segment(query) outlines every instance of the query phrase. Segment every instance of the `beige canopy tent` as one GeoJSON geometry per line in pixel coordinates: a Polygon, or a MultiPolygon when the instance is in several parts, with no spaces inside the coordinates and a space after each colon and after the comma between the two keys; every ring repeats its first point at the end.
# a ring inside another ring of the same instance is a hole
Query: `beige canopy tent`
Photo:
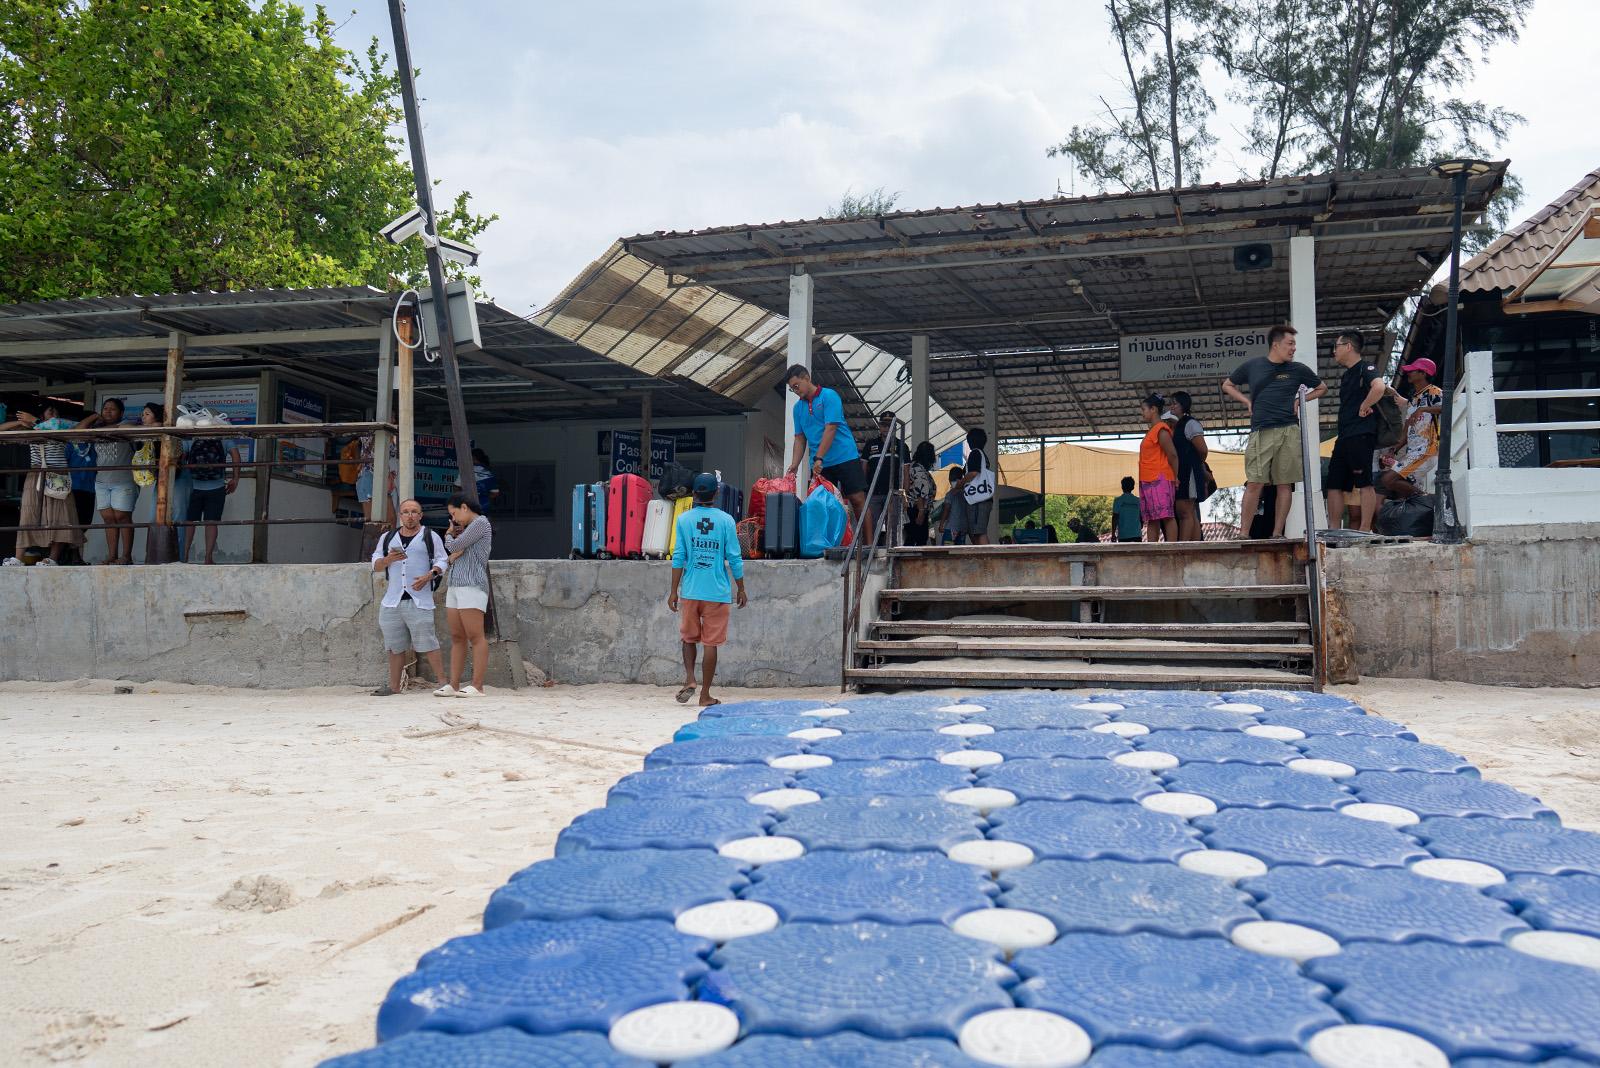
{"type": "MultiPolygon", "coordinates": [[[[1122,492],[1120,483],[1124,476],[1138,476],[1138,455],[1136,450],[1060,442],[1045,447],[1043,484],[1046,494],[1117,496],[1122,492]]],[[[1041,484],[1040,451],[1034,450],[1007,453],[999,456],[1003,484],[1038,492],[1041,484]]],[[[1244,484],[1244,454],[1211,448],[1208,461],[1221,488],[1244,484]]],[[[947,468],[934,473],[941,495],[948,489],[947,468]]]]}

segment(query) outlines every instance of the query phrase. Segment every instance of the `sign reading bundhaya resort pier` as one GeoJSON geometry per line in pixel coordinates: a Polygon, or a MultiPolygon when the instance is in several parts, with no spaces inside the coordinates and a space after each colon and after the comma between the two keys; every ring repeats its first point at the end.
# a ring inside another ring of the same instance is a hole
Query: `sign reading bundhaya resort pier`
{"type": "Polygon", "coordinates": [[[1216,330],[1138,335],[1122,335],[1120,339],[1120,377],[1123,382],[1183,381],[1227,375],[1248,359],[1267,354],[1267,327],[1229,330],[1216,330]]]}

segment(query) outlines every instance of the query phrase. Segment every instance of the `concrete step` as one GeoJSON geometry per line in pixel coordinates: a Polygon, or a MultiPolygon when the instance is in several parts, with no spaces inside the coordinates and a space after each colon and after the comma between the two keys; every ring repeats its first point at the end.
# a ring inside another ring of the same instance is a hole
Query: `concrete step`
{"type": "Polygon", "coordinates": [[[924,659],[931,657],[988,658],[1002,657],[1041,658],[1075,657],[1093,661],[1110,660],[1152,660],[1162,662],[1198,660],[1220,660],[1279,663],[1312,656],[1310,644],[1281,644],[1132,639],[1107,639],[1064,637],[1037,637],[1033,638],[921,636],[902,640],[867,640],[857,643],[857,650],[865,656],[924,659]]]}
{"type": "Polygon", "coordinates": [[[1312,674],[1274,669],[1195,664],[1151,664],[1093,665],[1080,660],[1033,660],[1017,658],[998,658],[975,661],[952,660],[900,661],[876,667],[852,667],[845,671],[847,686],[916,687],[957,686],[1070,688],[1083,687],[1122,687],[1134,689],[1197,689],[1218,691],[1253,688],[1282,689],[1315,689],[1312,674]]]}
{"type": "Polygon", "coordinates": [[[1274,551],[1291,554],[1306,547],[1303,539],[1283,539],[1157,543],[1141,542],[1119,543],[1070,543],[1035,545],[941,546],[897,547],[887,550],[891,556],[910,559],[949,559],[974,556],[998,555],[1005,560],[1027,555],[1066,556],[1156,556],[1235,555],[1242,552],[1274,551]]]}
{"type": "Polygon", "coordinates": [[[931,635],[961,637],[1067,637],[1090,638],[1170,638],[1199,640],[1290,641],[1309,635],[1309,625],[1303,622],[1183,623],[1092,623],[1018,619],[880,620],[871,625],[873,635],[882,637],[931,635]]]}
{"type": "Polygon", "coordinates": [[[1306,597],[1308,587],[1300,584],[1270,585],[1178,586],[992,586],[916,587],[883,590],[880,595],[881,602],[969,602],[1006,603],[1052,601],[1095,601],[1110,600],[1173,601],[1178,602],[1205,599],[1270,599],[1306,597]]]}

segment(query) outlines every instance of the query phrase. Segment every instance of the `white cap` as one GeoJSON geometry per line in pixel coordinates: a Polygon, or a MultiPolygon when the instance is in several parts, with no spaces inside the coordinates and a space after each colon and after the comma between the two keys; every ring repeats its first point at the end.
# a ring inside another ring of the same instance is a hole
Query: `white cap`
{"type": "Polygon", "coordinates": [[[1487,864],[1470,860],[1446,858],[1428,858],[1412,864],[1409,870],[1419,875],[1443,881],[1459,883],[1474,886],[1487,886],[1506,883],[1506,877],[1499,869],[1487,864]]]}
{"type": "Polygon", "coordinates": [[[1231,850],[1201,849],[1182,854],[1178,859],[1179,866],[1185,870],[1221,878],[1231,883],[1243,879],[1265,874],[1268,869],[1266,864],[1254,856],[1231,850]]]}
{"type": "Polygon", "coordinates": [[[946,853],[951,860],[983,868],[993,874],[1026,866],[1034,862],[1035,855],[1031,848],[1021,843],[1002,840],[979,839],[960,842],[954,845],[946,853]]]}
{"type": "Polygon", "coordinates": [[[1209,707],[1219,711],[1247,714],[1259,713],[1265,711],[1264,707],[1256,704],[1240,702],[1224,702],[1209,707]]]}
{"type": "Polygon", "coordinates": [[[804,740],[817,740],[839,736],[843,734],[841,730],[834,728],[817,726],[799,729],[789,733],[787,737],[804,740]]]}
{"type": "Polygon", "coordinates": [[[938,758],[941,763],[960,767],[973,768],[988,766],[1001,763],[1004,759],[1003,755],[994,751],[978,749],[962,749],[943,754],[938,758]]]}
{"type": "Polygon", "coordinates": [[[738,1039],[740,1024],[738,1017],[725,1006],[703,1001],[676,1001],[653,1005],[624,1014],[610,1027],[609,1038],[612,1046],[620,1053],[655,1063],[667,1063],[711,1054],[727,1048],[738,1039]]]}
{"type": "Polygon", "coordinates": [[[1138,801],[1145,808],[1152,811],[1176,815],[1186,819],[1216,813],[1218,809],[1216,804],[1210,799],[1198,794],[1182,792],[1162,792],[1145,796],[1138,801]]]}
{"type": "Polygon", "coordinates": [[[1354,775],[1357,770],[1352,766],[1342,762],[1322,759],[1303,758],[1289,761],[1287,766],[1290,770],[1303,773],[1320,775],[1333,778],[1342,778],[1354,775]]]}
{"type": "Polygon", "coordinates": [[[1092,1051],[1092,1042],[1083,1028],[1065,1017],[1035,1009],[1009,1008],[984,1012],[968,1020],[959,1031],[959,1047],[966,1055],[981,1063],[1016,1068],[1077,1068],[1087,1061],[1092,1051]]]}
{"type": "Polygon", "coordinates": [[[720,944],[733,939],[767,932],[779,926],[779,916],[773,908],[761,902],[738,900],[726,900],[713,902],[688,909],[677,917],[675,924],[678,931],[687,935],[707,938],[720,944]]]}
{"type": "Polygon", "coordinates": [[[1306,733],[1294,727],[1268,724],[1259,724],[1245,728],[1244,733],[1248,735],[1282,741],[1295,741],[1305,739],[1306,733]]]}
{"type": "Polygon", "coordinates": [[[938,727],[938,733],[954,736],[969,737],[992,734],[995,730],[991,725],[965,722],[938,727]]]}
{"type": "Polygon", "coordinates": [[[795,859],[805,854],[805,846],[796,839],[783,836],[751,836],[731,841],[718,848],[719,855],[757,865],[795,859]]]}
{"type": "Polygon", "coordinates": [[[1073,706],[1076,710],[1096,712],[1114,712],[1124,710],[1126,706],[1118,703],[1101,701],[1081,703],[1073,706]]]}
{"type": "Polygon", "coordinates": [[[1243,949],[1269,956],[1288,958],[1300,962],[1316,957],[1327,956],[1340,953],[1340,945],[1335,939],[1311,928],[1296,924],[1277,921],[1248,921],[1233,928],[1229,936],[1235,945],[1243,949]]]}
{"type": "Polygon", "coordinates": [[[782,770],[803,770],[829,766],[833,763],[832,758],[818,754],[792,754],[772,758],[767,761],[769,766],[782,770]]]}
{"type": "Polygon", "coordinates": [[[1122,737],[1131,737],[1149,734],[1149,728],[1145,725],[1129,721],[1119,721],[1094,725],[1090,729],[1095,732],[1115,735],[1122,737]]]}
{"type": "Polygon", "coordinates": [[[1394,826],[1405,826],[1419,822],[1420,817],[1414,811],[1398,806],[1378,803],[1358,802],[1337,808],[1339,813],[1359,819],[1388,824],[1394,826]]]}
{"type": "Polygon", "coordinates": [[[820,795],[813,790],[798,788],[777,788],[750,795],[746,800],[754,804],[779,809],[785,809],[796,806],[820,801],[820,795]]]}
{"type": "Polygon", "coordinates": [[[1306,1045],[1306,1051],[1321,1068],[1449,1068],[1449,1059],[1442,1051],[1424,1039],[1412,1033],[1391,1028],[1367,1025],[1337,1025],[1316,1033],[1306,1045]]]}
{"type": "Polygon", "coordinates": [[[940,795],[945,801],[978,809],[980,813],[986,815],[993,810],[1007,808],[1016,804],[1018,800],[1017,796],[1009,790],[989,787],[972,787],[949,790],[940,795]]]}
{"type": "Polygon", "coordinates": [[[1053,922],[1043,915],[1026,910],[1005,908],[982,908],[964,914],[952,922],[951,927],[958,934],[994,944],[1009,956],[1019,950],[1047,945],[1054,941],[1058,932],[1053,922]]]}
{"type": "Polygon", "coordinates": [[[1179,758],[1172,754],[1154,750],[1145,750],[1118,754],[1112,758],[1115,763],[1129,767],[1152,770],[1163,770],[1175,767],[1180,763],[1179,758]]]}
{"type": "Polygon", "coordinates": [[[1544,959],[1596,969],[1600,969],[1600,938],[1569,932],[1540,930],[1522,932],[1512,936],[1508,943],[1511,948],[1520,952],[1544,959]]]}

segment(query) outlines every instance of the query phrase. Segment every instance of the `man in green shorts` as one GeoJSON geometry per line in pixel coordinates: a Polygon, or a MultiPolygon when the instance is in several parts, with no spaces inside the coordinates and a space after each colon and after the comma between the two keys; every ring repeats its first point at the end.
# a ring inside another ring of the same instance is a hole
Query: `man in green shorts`
{"type": "Polygon", "coordinates": [[[1304,479],[1299,436],[1300,386],[1310,389],[1305,399],[1315,399],[1327,392],[1327,386],[1309,366],[1295,362],[1296,329],[1286,323],[1271,328],[1268,333],[1269,355],[1248,360],[1221,383],[1223,391],[1245,406],[1251,417],[1251,430],[1246,449],[1246,486],[1241,505],[1241,516],[1254,516],[1265,485],[1276,486],[1273,538],[1283,538],[1294,486],[1304,479]],[[1239,389],[1240,385],[1249,385],[1248,396],[1239,389]]]}

